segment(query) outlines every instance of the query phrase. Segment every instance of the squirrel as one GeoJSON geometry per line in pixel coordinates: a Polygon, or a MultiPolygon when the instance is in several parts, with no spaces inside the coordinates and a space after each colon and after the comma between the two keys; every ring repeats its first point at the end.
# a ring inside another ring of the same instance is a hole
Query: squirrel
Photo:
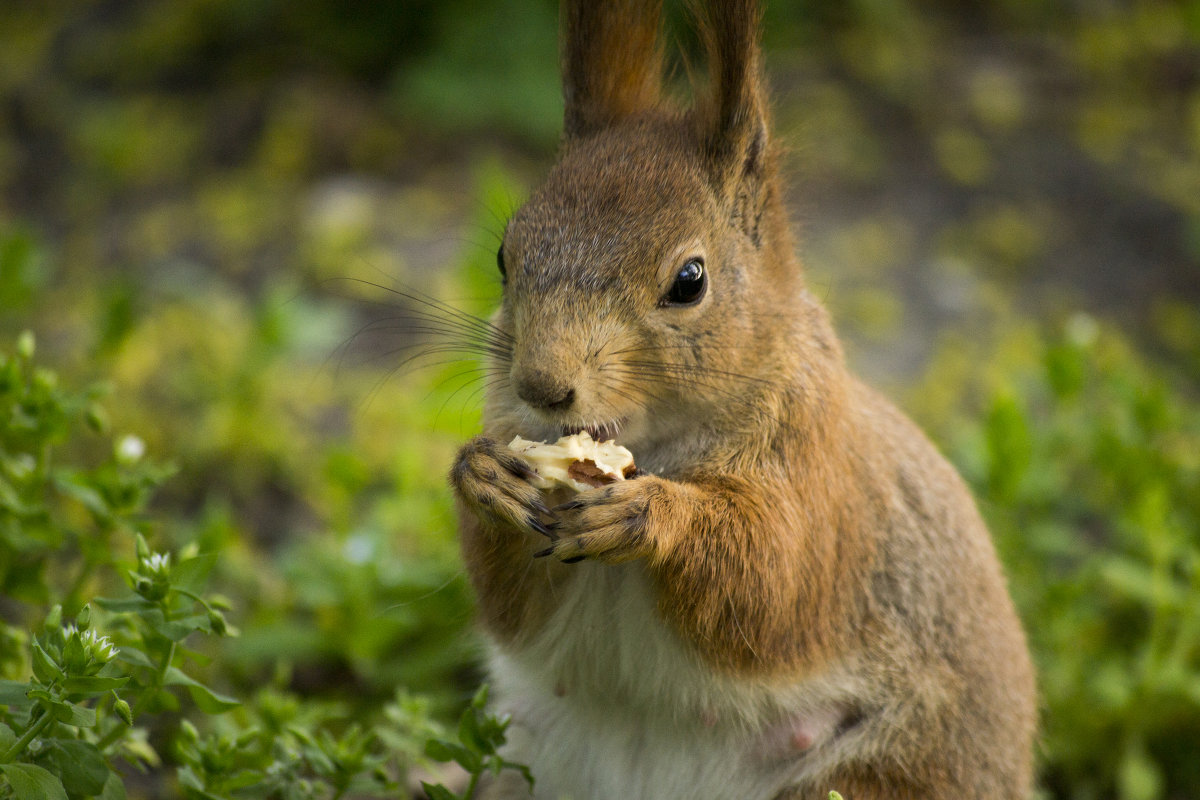
{"type": "Polygon", "coordinates": [[[664,100],[659,1],[651,0],[566,0],[561,19],[565,108],[562,150],[544,182],[506,224],[497,260],[504,288],[500,306],[487,324],[491,370],[480,435],[462,446],[449,473],[459,512],[463,556],[489,642],[492,703],[511,720],[503,756],[532,768],[533,789],[514,771],[492,776],[483,793],[490,798],[823,799],[834,789],[850,800],[1027,798],[1031,792],[1036,689],[1027,644],[987,530],[962,479],[910,420],[849,372],[828,314],[806,286],[786,220],[758,47],[761,12],[756,0],[715,0],[695,13],[711,77],[687,109],[664,100]],[[504,444],[516,435],[546,440],[581,431],[621,443],[635,455],[639,471],[631,479],[580,492],[557,504],[533,486],[531,466],[504,444]]]}

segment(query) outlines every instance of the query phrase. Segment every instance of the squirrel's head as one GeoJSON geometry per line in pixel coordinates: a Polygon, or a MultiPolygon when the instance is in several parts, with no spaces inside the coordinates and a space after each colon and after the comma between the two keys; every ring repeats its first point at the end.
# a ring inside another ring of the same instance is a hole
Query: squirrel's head
{"type": "Polygon", "coordinates": [[[546,180],[508,222],[497,259],[506,290],[495,324],[513,337],[507,379],[491,392],[490,412],[521,420],[521,429],[545,436],[585,428],[602,437],[619,435],[624,443],[679,435],[680,426],[700,426],[748,401],[776,376],[770,362],[792,320],[810,318],[780,204],[760,71],[757,4],[746,1],[720,3],[699,21],[708,53],[710,84],[691,109],[677,110],[662,101],[658,3],[633,0],[606,3],[572,0],[563,13],[564,141],[559,160],[546,180]]]}

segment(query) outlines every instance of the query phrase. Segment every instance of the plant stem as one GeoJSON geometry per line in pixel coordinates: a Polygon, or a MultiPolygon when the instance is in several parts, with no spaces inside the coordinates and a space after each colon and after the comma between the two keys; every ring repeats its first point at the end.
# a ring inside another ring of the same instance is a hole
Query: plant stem
{"type": "Polygon", "coordinates": [[[9,763],[22,753],[27,745],[53,721],[52,715],[48,711],[29,727],[25,732],[9,749],[0,759],[0,763],[9,763]]]}
{"type": "MultiPolygon", "coordinates": [[[[131,717],[136,719],[137,716],[162,687],[167,669],[169,668],[176,649],[176,643],[172,641],[163,659],[156,670],[155,679],[152,686],[145,688],[131,708],[131,717]]],[[[123,722],[119,722],[97,743],[97,747],[102,750],[112,744],[121,734],[125,726],[123,722]]]]}
{"type": "Polygon", "coordinates": [[[471,779],[463,796],[463,800],[470,800],[473,798],[475,790],[481,774],[482,770],[478,772],[473,772],[471,775],[471,779]]]}

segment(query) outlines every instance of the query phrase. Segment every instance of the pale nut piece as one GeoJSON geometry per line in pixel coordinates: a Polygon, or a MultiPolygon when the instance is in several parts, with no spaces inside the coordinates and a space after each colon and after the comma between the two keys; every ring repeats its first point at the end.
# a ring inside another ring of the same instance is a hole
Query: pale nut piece
{"type": "Polygon", "coordinates": [[[546,490],[567,487],[580,492],[626,479],[636,472],[633,455],[629,450],[611,441],[596,442],[586,430],[575,434],[562,437],[553,443],[530,441],[517,436],[508,444],[509,449],[521,455],[533,468],[538,475],[529,482],[535,487],[546,490]]]}

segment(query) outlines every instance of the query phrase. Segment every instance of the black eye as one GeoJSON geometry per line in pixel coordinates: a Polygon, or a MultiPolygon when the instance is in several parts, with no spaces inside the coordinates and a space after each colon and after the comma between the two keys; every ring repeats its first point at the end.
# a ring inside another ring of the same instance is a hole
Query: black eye
{"type": "Polygon", "coordinates": [[[662,305],[689,305],[697,303],[704,296],[707,283],[703,260],[697,257],[686,262],[679,270],[675,277],[672,285],[662,301],[662,305]]]}
{"type": "Polygon", "coordinates": [[[496,255],[498,269],[502,278],[502,282],[506,280],[507,276],[503,252],[503,247],[501,246],[496,255]]]}

